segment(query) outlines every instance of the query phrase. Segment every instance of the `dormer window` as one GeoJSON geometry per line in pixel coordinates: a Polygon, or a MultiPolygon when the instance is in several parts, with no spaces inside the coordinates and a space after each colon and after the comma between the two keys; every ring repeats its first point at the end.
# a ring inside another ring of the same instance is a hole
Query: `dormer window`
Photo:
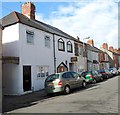
{"type": "Polygon", "coordinates": [[[72,44],[69,40],[67,43],[67,52],[68,52],[72,53],[73,51],[72,44]]]}
{"type": "Polygon", "coordinates": [[[58,41],[58,50],[61,51],[65,51],[65,46],[64,41],[61,37],[58,41]]]}

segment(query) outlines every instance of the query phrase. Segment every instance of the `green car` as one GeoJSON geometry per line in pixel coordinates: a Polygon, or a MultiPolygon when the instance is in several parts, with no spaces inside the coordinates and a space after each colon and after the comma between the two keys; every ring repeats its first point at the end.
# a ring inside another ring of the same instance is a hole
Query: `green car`
{"type": "Polygon", "coordinates": [[[87,83],[93,83],[94,79],[91,73],[92,72],[84,71],[86,72],[82,72],[81,76],[85,78],[87,83]]]}
{"type": "Polygon", "coordinates": [[[87,83],[95,83],[101,81],[103,81],[103,78],[101,74],[96,71],[88,71],[84,72],[80,75],[85,78],[87,83]]]}
{"type": "Polygon", "coordinates": [[[48,94],[60,92],[64,92],[65,94],[69,94],[72,88],[73,89],[79,87],[86,87],[86,82],[84,78],[77,73],[75,72],[71,72],[67,71],[67,72],[56,73],[48,76],[45,81],[45,89],[47,93],[48,94]]]}

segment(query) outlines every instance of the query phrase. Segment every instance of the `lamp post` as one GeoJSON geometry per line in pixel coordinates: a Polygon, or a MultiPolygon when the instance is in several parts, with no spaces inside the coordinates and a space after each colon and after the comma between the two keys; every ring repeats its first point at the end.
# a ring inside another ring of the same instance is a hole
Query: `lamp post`
{"type": "Polygon", "coordinates": [[[83,38],[83,54],[84,66],[85,69],[85,62],[86,64],[85,59],[85,45],[84,41],[85,39],[89,39],[91,37],[85,37],[87,38],[83,38]]]}

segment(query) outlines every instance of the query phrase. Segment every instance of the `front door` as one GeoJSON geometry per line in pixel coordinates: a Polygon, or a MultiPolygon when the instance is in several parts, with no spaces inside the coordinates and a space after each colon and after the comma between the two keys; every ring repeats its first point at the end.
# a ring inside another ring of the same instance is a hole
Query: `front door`
{"type": "Polygon", "coordinates": [[[69,71],[74,71],[74,63],[69,63],[69,71]]]}
{"type": "Polygon", "coordinates": [[[31,90],[31,66],[23,66],[23,87],[24,91],[28,91],[31,90]]]}

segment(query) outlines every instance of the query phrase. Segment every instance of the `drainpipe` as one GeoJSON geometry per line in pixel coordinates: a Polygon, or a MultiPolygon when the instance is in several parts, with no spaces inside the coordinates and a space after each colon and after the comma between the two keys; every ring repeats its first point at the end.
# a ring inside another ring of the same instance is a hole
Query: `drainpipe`
{"type": "Polygon", "coordinates": [[[56,73],[56,60],[55,47],[55,34],[53,34],[53,50],[54,62],[54,73],[56,73]]]}
{"type": "MultiPolygon", "coordinates": [[[[2,86],[2,82],[3,84],[2,79],[3,81],[2,76],[2,33],[3,29],[4,29],[2,25],[0,23],[0,93],[1,91],[0,96],[0,104],[1,102],[2,103],[3,98],[3,94],[2,91],[3,93],[2,86]]],[[[0,105],[0,113],[2,113],[2,104],[1,104],[0,105]]]]}

